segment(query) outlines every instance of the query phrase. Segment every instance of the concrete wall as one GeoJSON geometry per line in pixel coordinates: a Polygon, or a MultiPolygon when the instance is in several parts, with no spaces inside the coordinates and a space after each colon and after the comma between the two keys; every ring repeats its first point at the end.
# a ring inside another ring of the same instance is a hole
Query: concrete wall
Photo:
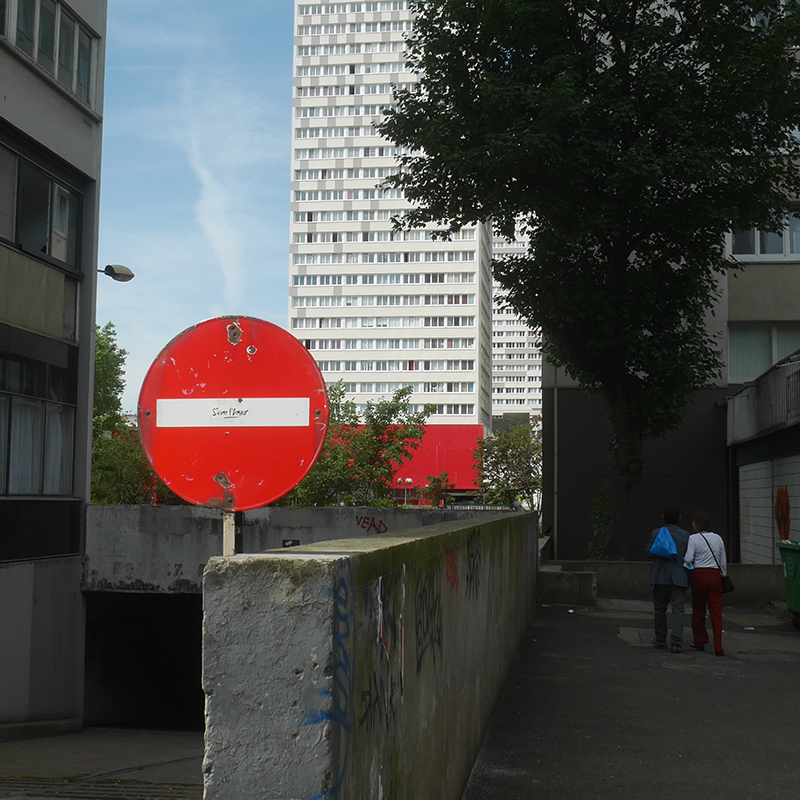
{"type": "MultiPolygon", "coordinates": [[[[82,587],[84,591],[200,593],[202,573],[209,558],[222,553],[222,512],[193,506],[89,506],[87,514],[87,533],[82,587]]],[[[282,548],[285,541],[304,545],[336,539],[360,537],[380,537],[396,532],[452,520],[470,520],[497,516],[496,512],[438,509],[265,508],[245,512],[241,551],[250,553],[282,548]]]]}
{"type": "MultiPolygon", "coordinates": [[[[581,561],[547,562],[550,567],[559,566],[565,574],[593,572],[597,575],[597,597],[612,598],[652,599],[652,588],[650,582],[651,562],[581,561]]],[[[728,571],[736,587],[735,591],[724,596],[724,605],[763,605],[772,600],[786,600],[782,565],[728,564],[728,571]]],[[[567,578],[567,589],[574,582],[574,578],[567,578]]],[[[552,594],[547,602],[558,603],[552,594]]],[[[578,602],[573,599],[560,602],[578,602]]]]}
{"type": "Polygon", "coordinates": [[[206,756],[204,766],[206,800],[325,798],[415,800],[460,798],[511,661],[533,606],[538,548],[536,514],[509,514],[486,522],[448,523],[389,536],[343,540],[264,554],[211,559],[204,574],[203,680],[206,697],[206,756]]]}
{"type": "Polygon", "coordinates": [[[0,563],[0,718],[0,739],[5,738],[4,726],[10,723],[72,719],[79,728],[83,701],[83,606],[79,589],[80,557],[0,563]]]}

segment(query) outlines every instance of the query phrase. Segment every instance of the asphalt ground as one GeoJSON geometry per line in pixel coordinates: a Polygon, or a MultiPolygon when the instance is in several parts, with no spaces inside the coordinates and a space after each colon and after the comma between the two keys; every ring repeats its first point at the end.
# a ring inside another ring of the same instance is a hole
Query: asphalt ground
{"type": "Polygon", "coordinates": [[[653,607],[645,601],[601,601],[599,608],[539,607],[525,638],[500,699],[462,800],[557,800],[620,800],[637,799],[768,800],[800,797],[800,637],[783,608],[727,608],[723,613],[725,658],[716,657],[711,647],[702,652],[691,650],[690,614],[685,615],[685,653],[676,654],[653,648],[653,607]]]}

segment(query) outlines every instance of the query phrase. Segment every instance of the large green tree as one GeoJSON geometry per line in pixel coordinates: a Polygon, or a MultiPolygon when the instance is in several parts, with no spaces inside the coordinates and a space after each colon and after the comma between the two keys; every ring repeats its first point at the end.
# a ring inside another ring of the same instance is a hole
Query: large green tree
{"type": "Polygon", "coordinates": [[[760,0],[411,0],[416,18],[408,59],[420,78],[418,86],[398,92],[396,108],[381,125],[381,133],[407,150],[400,174],[389,180],[416,205],[403,224],[414,227],[435,220],[447,231],[484,220],[510,238],[517,223],[531,239],[528,256],[497,261],[494,271],[515,310],[542,330],[545,354],[586,389],[604,396],[614,437],[615,513],[607,544],[610,556],[631,556],[635,550],[634,516],[643,466],[643,442],[676,428],[694,391],[714,382],[722,362],[707,323],[725,273],[732,265],[722,247],[726,231],[756,226],[777,232],[793,199],[800,194],[798,131],[800,127],[800,80],[791,51],[799,42],[797,4],[760,0]]]}
{"type": "Polygon", "coordinates": [[[328,432],[320,457],[300,485],[278,503],[282,505],[305,506],[333,506],[338,505],[379,507],[395,505],[394,480],[398,467],[410,458],[421,442],[425,423],[432,410],[432,405],[419,410],[410,405],[411,388],[400,389],[389,399],[368,403],[360,415],[354,403],[346,399],[344,383],[328,386],[330,416],[328,432]]]}
{"type": "Polygon", "coordinates": [[[473,454],[480,487],[487,502],[512,505],[516,499],[523,502],[531,509],[538,510],[541,485],[542,450],[540,424],[515,425],[492,436],[478,440],[473,454]]]}

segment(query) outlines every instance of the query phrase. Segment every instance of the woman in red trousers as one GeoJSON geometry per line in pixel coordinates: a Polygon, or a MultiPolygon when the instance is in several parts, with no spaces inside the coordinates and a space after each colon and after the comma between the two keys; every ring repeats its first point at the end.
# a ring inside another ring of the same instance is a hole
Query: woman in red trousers
{"type": "Polygon", "coordinates": [[[724,656],[722,644],[722,588],[721,575],[728,573],[724,543],[719,535],[711,531],[711,516],[705,512],[698,512],[694,515],[693,526],[695,532],[689,538],[685,560],[685,564],[693,566],[691,583],[692,597],[692,618],[693,642],[690,646],[694,649],[702,651],[710,639],[705,625],[706,607],[712,624],[715,655],[724,656]]]}

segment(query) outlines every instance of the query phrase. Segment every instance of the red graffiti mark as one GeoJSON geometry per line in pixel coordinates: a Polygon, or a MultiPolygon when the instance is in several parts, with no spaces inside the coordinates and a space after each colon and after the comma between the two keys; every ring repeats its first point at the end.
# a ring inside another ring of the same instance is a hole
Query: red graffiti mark
{"type": "Polygon", "coordinates": [[[381,534],[387,531],[388,527],[385,522],[374,517],[368,516],[360,516],[356,515],[357,526],[369,532],[373,529],[377,534],[381,534]]]}
{"type": "Polygon", "coordinates": [[[784,486],[779,488],[776,493],[775,510],[774,515],[779,534],[782,540],[788,540],[790,535],[791,519],[791,505],[789,496],[788,487],[784,486]]]}
{"type": "Polygon", "coordinates": [[[378,641],[382,645],[387,657],[389,656],[388,641],[385,624],[383,611],[382,592],[382,577],[380,577],[378,581],[377,595],[378,611],[378,641]]]}
{"type": "Polygon", "coordinates": [[[446,578],[448,586],[450,587],[452,591],[457,592],[459,580],[458,571],[458,564],[456,550],[451,550],[446,555],[446,578]]]}

